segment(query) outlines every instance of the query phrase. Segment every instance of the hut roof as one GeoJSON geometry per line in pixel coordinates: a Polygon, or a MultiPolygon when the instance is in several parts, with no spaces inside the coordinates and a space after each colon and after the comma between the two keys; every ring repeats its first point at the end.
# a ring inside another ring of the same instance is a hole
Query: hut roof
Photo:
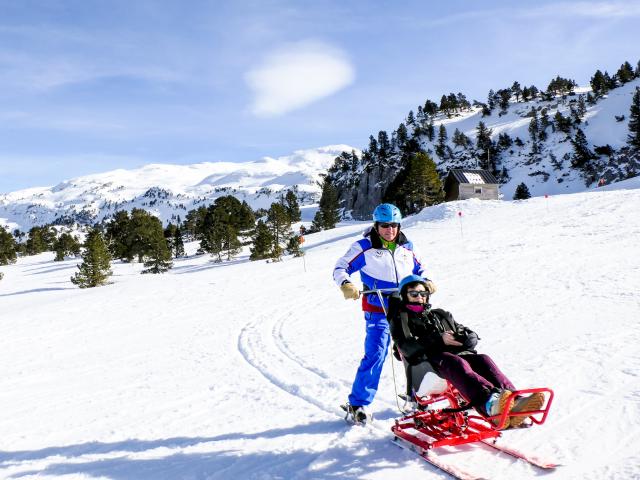
{"type": "Polygon", "coordinates": [[[451,176],[460,184],[466,183],[471,184],[497,184],[499,183],[493,174],[486,170],[480,169],[451,169],[449,172],[449,176],[451,176]]]}

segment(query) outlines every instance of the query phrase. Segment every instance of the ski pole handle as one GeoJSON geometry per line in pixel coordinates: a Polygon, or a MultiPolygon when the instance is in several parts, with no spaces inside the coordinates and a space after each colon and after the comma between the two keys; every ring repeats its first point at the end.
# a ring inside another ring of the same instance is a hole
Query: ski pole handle
{"type": "Polygon", "coordinates": [[[396,288],[386,288],[382,289],[373,289],[362,291],[361,294],[369,294],[388,293],[394,293],[398,291],[398,289],[396,288]]]}

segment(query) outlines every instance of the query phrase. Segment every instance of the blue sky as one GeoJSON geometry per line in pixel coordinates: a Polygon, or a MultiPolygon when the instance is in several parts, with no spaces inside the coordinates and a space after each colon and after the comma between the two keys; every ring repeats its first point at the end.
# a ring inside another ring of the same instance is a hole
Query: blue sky
{"type": "Polygon", "coordinates": [[[640,1],[565,2],[449,1],[239,1],[0,0],[0,192],[55,184],[67,178],[119,168],[133,168],[149,163],[195,163],[203,161],[245,161],[290,154],[293,150],[342,143],[364,148],[379,130],[393,131],[409,112],[429,98],[438,102],[443,93],[462,92],[470,99],[485,100],[488,90],[509,87],[514,81],[543,88],[558,74],[586,85],[597,68],[614,73],[623,61],[640,61],[640,1]]]}

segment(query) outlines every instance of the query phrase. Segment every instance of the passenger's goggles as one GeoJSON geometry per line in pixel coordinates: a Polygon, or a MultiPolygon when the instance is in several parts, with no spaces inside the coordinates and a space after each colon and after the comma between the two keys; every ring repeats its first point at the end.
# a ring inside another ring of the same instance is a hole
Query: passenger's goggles
{"type": "Polygon", "coordinates": [[[407,291],[407,297],[416,299],[420,297],[427,298],[429,297],[429,292],[425,291],[407,291]]]}

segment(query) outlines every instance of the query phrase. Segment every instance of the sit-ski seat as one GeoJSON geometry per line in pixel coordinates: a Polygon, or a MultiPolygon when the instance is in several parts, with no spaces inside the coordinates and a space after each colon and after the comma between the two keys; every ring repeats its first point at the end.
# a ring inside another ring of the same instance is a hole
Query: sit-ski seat
{"type": "Polygon", "coordinates": [[[407,390],[406,391],[407,398],[414,398],[414,396],[420,398],[433,395],[439,395],[444,393],[448,387],[447,381],[438,375],[432,366],[429,361],[424,361],[415,365],[411,365],[404,359],[402,360],[405,368],[407,390]]]}

